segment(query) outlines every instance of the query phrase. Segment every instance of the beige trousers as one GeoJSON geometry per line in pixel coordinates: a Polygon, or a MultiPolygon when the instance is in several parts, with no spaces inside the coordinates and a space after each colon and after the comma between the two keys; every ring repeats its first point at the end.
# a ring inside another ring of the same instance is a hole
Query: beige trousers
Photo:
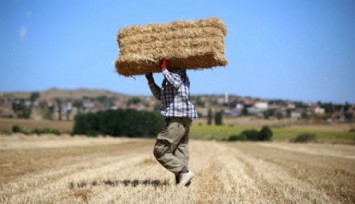
{"type": "Polygon", "coordinates": [[[184,167],[188,168],[189,154],[188,144],[189,142],[189,132],[191,124],[191,119],[183,117],[175,117],[171,118],[166,118],[166,122],[165,125],[157,137],[157,140],[154,147],[154,155],[157,160],[163,166],[168,170],[172,172],[177,175],[184,167]]]}

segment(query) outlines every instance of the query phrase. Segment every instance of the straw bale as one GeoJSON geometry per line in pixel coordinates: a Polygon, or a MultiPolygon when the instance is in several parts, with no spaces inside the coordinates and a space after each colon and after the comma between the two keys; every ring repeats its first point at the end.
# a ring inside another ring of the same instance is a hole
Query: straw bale
{"type": "Polygon", "coordinates": [[[177,67],[185,69],[202,69],[211,68],[217,66],[224,66],[228,63],[225,57],[225,44],[224,42],[227,31],[226,27],[222,21],[214,17],[195,21],[180,21],[164,24],[150,24],[143,26],[133,26],[124,28],[119,31],[117,39],[120,50],[119,56],[115,63],[116,68],[119,74],[127,76],[146,74],[150,72],[160,72],[160,61],[164,58],[169,59],[169,67],[177,67]]]}

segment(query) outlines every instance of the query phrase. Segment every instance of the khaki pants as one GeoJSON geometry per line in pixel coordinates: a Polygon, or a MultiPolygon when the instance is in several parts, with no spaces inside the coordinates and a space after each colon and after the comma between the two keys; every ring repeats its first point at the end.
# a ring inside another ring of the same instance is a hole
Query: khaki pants
{"type": "Polygon", "coordinates": [[[191,123],[191,119],[183,117],[183,118],[174,117],[172,118],[167,118],[165,125],[157,137],[157,140],[154,147],[154,155],[157,160],[163,166],[168,170],[172,172],[177,175],[184,167],[188,168],[189,154],[188,146],[189,138],[189,132],[191,123]]]}

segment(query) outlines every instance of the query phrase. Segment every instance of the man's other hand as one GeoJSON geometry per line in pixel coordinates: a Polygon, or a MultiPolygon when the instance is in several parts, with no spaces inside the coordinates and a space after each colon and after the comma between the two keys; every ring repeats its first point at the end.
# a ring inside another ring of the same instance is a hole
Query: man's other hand
{"type": "Polygon", "coordinates": [[[154,80],[152,72],[150,72],[150,73],[145,75],[145,76],[149,83],[150,82],[154,82],[154,80]]]}

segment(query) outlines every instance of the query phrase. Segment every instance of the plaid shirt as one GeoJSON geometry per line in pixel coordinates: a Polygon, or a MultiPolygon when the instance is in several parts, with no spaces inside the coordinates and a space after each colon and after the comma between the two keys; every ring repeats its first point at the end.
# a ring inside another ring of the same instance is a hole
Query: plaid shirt
{"type": "Polygon", "coordinates": [[[166,69],[163,70],[164,79],[162,83],[162,89],[153,82],[149,83],[150,88],[155,98],[161,101],[162,106],[161,111],[162,115],[166,117],[188,117],[195,120],[198,116],[194,105],[190,102],[189,97],[190,97],[189,90],[190,83],[186,71],[178,69],[174,70],[175,71],[170,72],[166,69]]]}

